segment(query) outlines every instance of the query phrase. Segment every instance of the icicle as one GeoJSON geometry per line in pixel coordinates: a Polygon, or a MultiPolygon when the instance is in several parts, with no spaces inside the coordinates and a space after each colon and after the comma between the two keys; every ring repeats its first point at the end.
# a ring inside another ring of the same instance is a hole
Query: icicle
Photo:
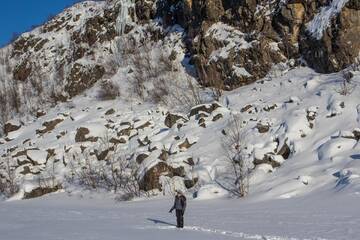
{"type": "Polygon", "coordinates": [[[331,5],[322,8],[320,12],[313,19],[308,25],[307,29],[311,34],[314,38],[318,39],[318,40],[322,38],[323,34],[326,29],[330,24],[330,20],[339,13],[340,13],[345,5],[349,0],[334,0],[329,4],[331,5]]]}
{"type": "Polygon", "coordinates": [[[117,19],[117,24],[116,28],[118,32],[119,35],[123,35],[127,24],[132,23],[132,19],[130,15],[130,10],[131,8],[135,8],[135,5],[134,0],[119,0],[120,10],[117,19]]]}

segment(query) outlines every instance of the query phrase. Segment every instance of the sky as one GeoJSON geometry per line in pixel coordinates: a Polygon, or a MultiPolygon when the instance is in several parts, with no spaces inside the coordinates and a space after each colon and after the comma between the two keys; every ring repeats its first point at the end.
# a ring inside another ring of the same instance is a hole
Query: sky
{"type": "Polygon", "coordinates": [[[61,12],[65,8],[73,4],[79,0],[1,0],[0,11],[0,46],[6,45],[12,38],[15,33],[22,33],[28,31],[32,26],[41,24],[45,22],[50,15],[55,15],[61,12]]]}

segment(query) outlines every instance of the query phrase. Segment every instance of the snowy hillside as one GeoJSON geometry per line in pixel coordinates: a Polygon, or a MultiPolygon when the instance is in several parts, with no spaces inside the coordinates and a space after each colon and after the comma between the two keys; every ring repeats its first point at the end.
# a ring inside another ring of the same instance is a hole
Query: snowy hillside
{"type": "MultiPolygon", "coordinates": [[[[41,187],[46,191],[55,191],[60,188],[71,189],[83,179],[76,179],[69,182],[69,177],[77,177],[81,168],[94,168],[104,171],[109,170],[109,165],[113,156],[123,156],[136,167],[136,177],[140,183],[140,189],[145,191],[162,189],[164,194],[170,194],[176,189],[187,189],[200,199],[227,196],[233,187],[234,176],[223,145],[231,120],[235,117],[241,121],[241,154],[251,172],[250,177],[250,194],[262,199],[290,198],[311,194],[325,188],[340,190],[344,188],[359,190],[359,169],[360,99],[359,88],[360,76],[357,72],[346,87],[351,90],[347,95],[342,95],[343,85],[343,74],[320,75],[307,68],[298,68],[286,72],[281,76],[264,79],[253,84],[228,93],[217,103],[196,106],[187,114],[177,114],[163,107],[144,103],[132,105],[120,99],[116,100],[100,101],[89,93],[87,97],[78,97],[67,103],[61,104],[33,122],[23,123],[9,122],[8,125],[13,127],[6,137],[0,140],[0,150],[4,159],[11,158],[15,173],[15,180],[20,186],[20,197],[41,195],[41,187]]],[[[107,186],[99,184],[95,188],[107,186]]]]}
{"type": "Polygon", "coordinates": [[[0,51],[0,239],[13,240],[27,238],[31,240],[80,239],[148,239],[153,236],[159,239],[186,239],[338,240],[360,239],[358,202],[360,194],[360,70],[359,5],[357,0],[310,1],[216,1],[109,0],[105,1],[83,1],[67,9],[46,23],[21,36],[0,51]],[[178,231],[173,224],[173,216],[167,214],[176,190],[184,191],[188,199],[184,230],[178,231]]]}

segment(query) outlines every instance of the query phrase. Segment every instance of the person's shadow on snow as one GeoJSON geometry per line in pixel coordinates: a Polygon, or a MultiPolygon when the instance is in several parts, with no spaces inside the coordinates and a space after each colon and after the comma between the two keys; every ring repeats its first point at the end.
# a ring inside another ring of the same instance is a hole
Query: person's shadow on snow
{"type": "Polygon", "coordinates": [[[153,222],[155,224],[161,224],[171,226],[175,226],[176,228],[176,225],[172,223],[166,222],[161,220],[149,218],[147,218],[147,220],[153,222]]]}

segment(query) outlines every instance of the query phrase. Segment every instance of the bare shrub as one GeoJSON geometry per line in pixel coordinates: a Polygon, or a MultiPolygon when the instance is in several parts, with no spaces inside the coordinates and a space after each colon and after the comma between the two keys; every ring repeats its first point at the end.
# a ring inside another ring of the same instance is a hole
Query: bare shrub
{"type": "Polygon", "coordinates": [[[342,80],[339,87],[336,89],[334,90],[341,95],[345,96],[349,95],[353,92],[355,88],[355,84],[352,83],[352,81],[353,75],[351,71],[343,71],[342,74],[342,80]]]}
{"type": "Polygon", "coordinates": [[[103,160],[99,161],[96,156],[99,150],[92,150],[86,149],[81,153],[73,154],[70,162],[70,173],[67,177],[67,179],[70,183],[77,184],[88,189],[104,189],[118,194],[124,198],[131,198],[136,196],[140,196],[141,193],[137,176],[138,170],[138,166],[135,161],[131,161],[131,156],[123,152],[110,142],[109,137],[105,136],[101,141],[99,148],[107,151],[106,157],[103,160]]]}
{"type": "Polygon", "coordinates": [[[174,104],[182,106],[182,107],[184,111],[188,111],[193,107],[200,104],[204,103],[203,99],[201,96],[201,89],[199,85],[195,82],[193,80],[189,75],[185,75],[183,78],[179,79],[176,81],[170,82],[170,87],[171,91],[169,91],[170,99],[174,104]]]}
{"type": "Polygon", "coordinates": [[[38,177],[38,186],[41,188],[46,188],[53,189],[60,185],[56,177],[57,176],[56,167],[56,163],[57,161],[53,159],[51,159],[51,163],[48,162],[44,170],[42,171],[38,177]]]}
{"type": "Polygon", "coordinates": [[[232,167],[235,179],[234,184],[236,190],[234,192],[241,197],[245,197],[249,191],[249,182],[250,170],[249,165],[245,158],[243,153],[244,135],[242,132],[241,120],[239,116],[233,114],[229,121],[225,130],[225,135],[222,140],[222,145],[227,159],[232,167]]]}
{"type": "Polygon", "coordinates": [[[101,167],[92,159],[88,151],[85,151],[81,153],[75,153],[72,157],[72,161],[71,159],[70,164],[71,174],[67,178],[71,183],[75,183],[88,189],[93,189],[102,188],[104,181],[104,174],[101,167]]]}
{"type": "Polygon", "coordinates": [[[1,169],[0,176],[0,192],[4,194],[7,198],[12,196],[19,191],[19,186],[17,182],[16,181],[16,176],[15,171],[16,167],[12,164],[11,159],[11,157],[5,157],[4,161],[0,164],[1,169]]]}
{"type": "Polygon", "coordinates": [[[135,92],[137,96],[144,100],[148,97],[150,101],[159,102],[160,96],[167,92],[165,88],[161,88],[162,85],[159,85],[159,81],[164,81],[167,74],[172,73],[174,68],[173,63],[169,58],[169,54],[164,50],[160,50],[160,52],[155,52],[154,49],[158,49],[149,44],[145,44],[140,47],[135,48],[135,49],[131,54],[130,60],[130,64],[133,68],[133,77],[132,88],[133,92],[135,92]]]}
{"type": "Polygon", "coordinates": [[[111,81],[102,81],[100,84],[100,88],[97,95],[98,99],[103,100],[111,100],[116,99],[119,95],[120,97],[120,90],[118,86],[111,81]]]}

